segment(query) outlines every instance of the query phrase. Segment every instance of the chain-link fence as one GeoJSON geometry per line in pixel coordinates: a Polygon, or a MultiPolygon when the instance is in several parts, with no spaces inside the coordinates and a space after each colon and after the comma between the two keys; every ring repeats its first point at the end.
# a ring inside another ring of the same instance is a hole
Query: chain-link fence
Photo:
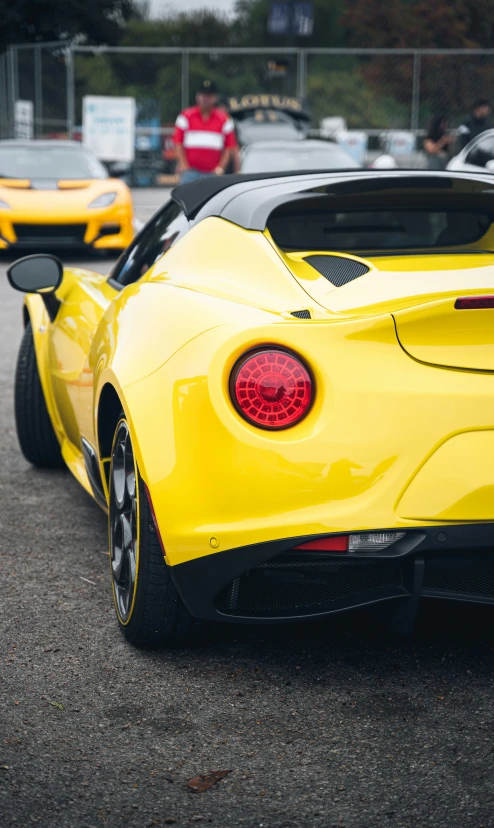
{"type": "Polygon", "coordinates": [[[349,128],[371,132],[398,129],[424,130],[432,116],[444,113],[452,126],[457,125],[478,97],[489,97],[494,82],[494,50],[427,50],[357,49],[239,48],[204,48],[89,47],[54,43],[11,46],[0,58],[0,138],[12,137],[16,134],[15,101],[29,101],[33,106],[33,137],[77,135],[82,121],[82,102],[85,95],[131,96],[136,100],[138,125],[154,122],[165,135],[180,110],[192,102],[197,83],[205,76],[215,80],[225,96],[264,92],[301,97],[306,101],[315,127],[326,116],[342,116],[349,128]]]}
{"type": "Polygon", "coordinates": [[[0,57],[0,134],[2,138],[16,137],[15,110],[17,100],[31,102],[33,112],[32,127],[33,137],[40,138],[69,131],[69,80],[67,66],[71,53],[63,43],[37,45],[19,45],[11,47],[0,57]]]}

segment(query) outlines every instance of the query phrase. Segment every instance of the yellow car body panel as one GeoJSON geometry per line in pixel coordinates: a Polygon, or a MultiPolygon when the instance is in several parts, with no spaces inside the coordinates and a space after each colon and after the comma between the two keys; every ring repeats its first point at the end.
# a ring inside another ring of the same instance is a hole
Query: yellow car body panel
{"type": "Polygon", "coordinates": [[[494,294],[494,270],[492,254],[471,252],[460,255],[435,253],[429,256],[381,256],[367,258],[344,256],[367,264],[370,271],[341,288],[336,288],[302,259],[317,252],[307,251],[302,253],[281,255],[303,288],[323,306],[333,313],[352,317],[387,312],[391,313],[437,300],[439,296],[444,298],[487,293],[494,294]]]}
{"type": "Polygon", "coordinates": [[[220,218],[212,217],[203,220],[189,231],[186,254],[182,245],[173,246],[165,257],[158,262],[146,278],[156,281],[167,280],[181,286],[223,299],[262,309],[290,312],[315,303],[307,291],[292,278],[289,270],[267,236],[258,232],[248,231],[220,218]],[[214,256],[209,255],[214,250],[214,256]]]}
{"type": "MultiPolygon", "coordinates": [[[[160,527],[170,565],[211,553],[211,537],[218,539],[218,551],[269,541],[277,538],[417,525],[431,518],[397,511],[397,493],[406,489],[424,460],[445,437],[464,429],[494,427],[490,375],[466,373],[458,384],[458,373],[415,363],[397,345],[392,319],[386,316],[355,323],[284,323],[251,329],[247,348],[266,342],[291,347],[313,367],[317,397],[311,412],[296,428],[268,434],[241,420],[228,395],[228,377],[237,357],[246,349],[245,334],[227,326],[209,332],[189,343],[155,374],[123,390],[137,448],[138,463],[150,489],[156,514],[164,516],[160,527]],[[160,439],[161,433],[174,435],[170,441],[160,439]]],[[[487,520],[485,499],[477,486],[472,495],[468,520],[487,520]]],[[[455,482],[445,483],[444,497],[455,501],[455,482]]],[[[490,505],[490,519],[494,519],[494,500],[490,505]]],[[[427,485],[421,495],[428,497],[427,485]]]]}
{"type": "Polygon", "coordinates": [[[494,371],[494,332],[492,316],[492,309],[456,309],[454,298],[429,303],[425,309],[421,307],[398,311],[395,316],[398,338],[404,350],[416,359],[425,362],[440,365],[475,370],[494,371]]]}
{"type": "Polygon", "coordinates": [[[492,505],[494,498],[494,483],[492,470],[494,458],[494,430],[478,430],[463,433],[450,438],[437,449],[418,472],[407,489],[398,506],[398,514],[414,519],[440,521],[459,521],[492,520],[492,505]]]}
{"type": "Polygon", "coordinates": [[[0,179],[0,249],[7,249],[23,243],[23,237],[18,238],[19,228],[27,225],[30,232],[35,232],[38,226],[40,238],[47,226],[52,228],[55,234],[57,228],[66,225],[82,225],[86,227],[81,242],[96,249],[122,249],[128,246],[133,236],[133,210],[131,193],[125,183],[118,179],[93,179],[81,181],[58,180],[56,190],[31,189],[29,181],[0,179]],[[94,208],[89,206],[97,197],[113,192],[117,195],[112,204],[106,207],[94,208]],[[104,234],[115,227],[117,232],[104,234]],[[1,202],[8,204],[8,208],[1,207],[1,202]]]}

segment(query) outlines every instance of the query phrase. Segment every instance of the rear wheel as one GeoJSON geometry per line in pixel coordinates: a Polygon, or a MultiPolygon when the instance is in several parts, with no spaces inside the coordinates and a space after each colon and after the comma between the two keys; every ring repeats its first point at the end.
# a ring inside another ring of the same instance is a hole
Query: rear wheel
{"type": "Polygon", "coordinates": [[[25,458],[33,465],[43,468],[61,468],[65,466],[62,456],[60,446],[51,422],[47,408],[41,384],[37,363],[31,323],[27,323],[21,344],[18,357],[15,380],[15,392],[14,396],[16,429],[21,450],[25,458]]]}
{"type": "Polygon", "coordinates": [[[137,645],[146,646],[172,645],[183,640],[193,624],[193,620],[181,599],[172,581],[157,534],[145,487],[139,475],[127,422],[122,414],[116,428],[111,455],[109,529],[111,574],[115,607],[120,628],[128,640],[137,645]]]}

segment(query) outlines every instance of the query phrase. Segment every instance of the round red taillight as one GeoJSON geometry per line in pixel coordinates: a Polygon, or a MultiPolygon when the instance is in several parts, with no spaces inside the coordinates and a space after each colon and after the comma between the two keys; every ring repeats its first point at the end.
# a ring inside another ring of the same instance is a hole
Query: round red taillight
{"type": "Polygon", "coordinates": [[[257,350],[242,357],[233,370],[231,381],[231,393],[234,404],[245,419],[258,426],[269,429],[277,429],[286,428],[299,422],[309,411],[313,398],[313,384],[308,371],[299,358],[285,350],[272,347],[257,350]]]}

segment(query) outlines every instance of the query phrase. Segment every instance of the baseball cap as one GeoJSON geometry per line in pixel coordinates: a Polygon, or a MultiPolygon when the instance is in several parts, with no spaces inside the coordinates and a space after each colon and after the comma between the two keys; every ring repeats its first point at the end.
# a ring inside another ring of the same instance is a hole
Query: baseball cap
{"type": "Polygon", "coordinates": [[[212,95],[216,95],[218,90],[216,85],[212,80],[206,79],[201,82],[197,89],[197,93],[207,94],[212,95]]]}

